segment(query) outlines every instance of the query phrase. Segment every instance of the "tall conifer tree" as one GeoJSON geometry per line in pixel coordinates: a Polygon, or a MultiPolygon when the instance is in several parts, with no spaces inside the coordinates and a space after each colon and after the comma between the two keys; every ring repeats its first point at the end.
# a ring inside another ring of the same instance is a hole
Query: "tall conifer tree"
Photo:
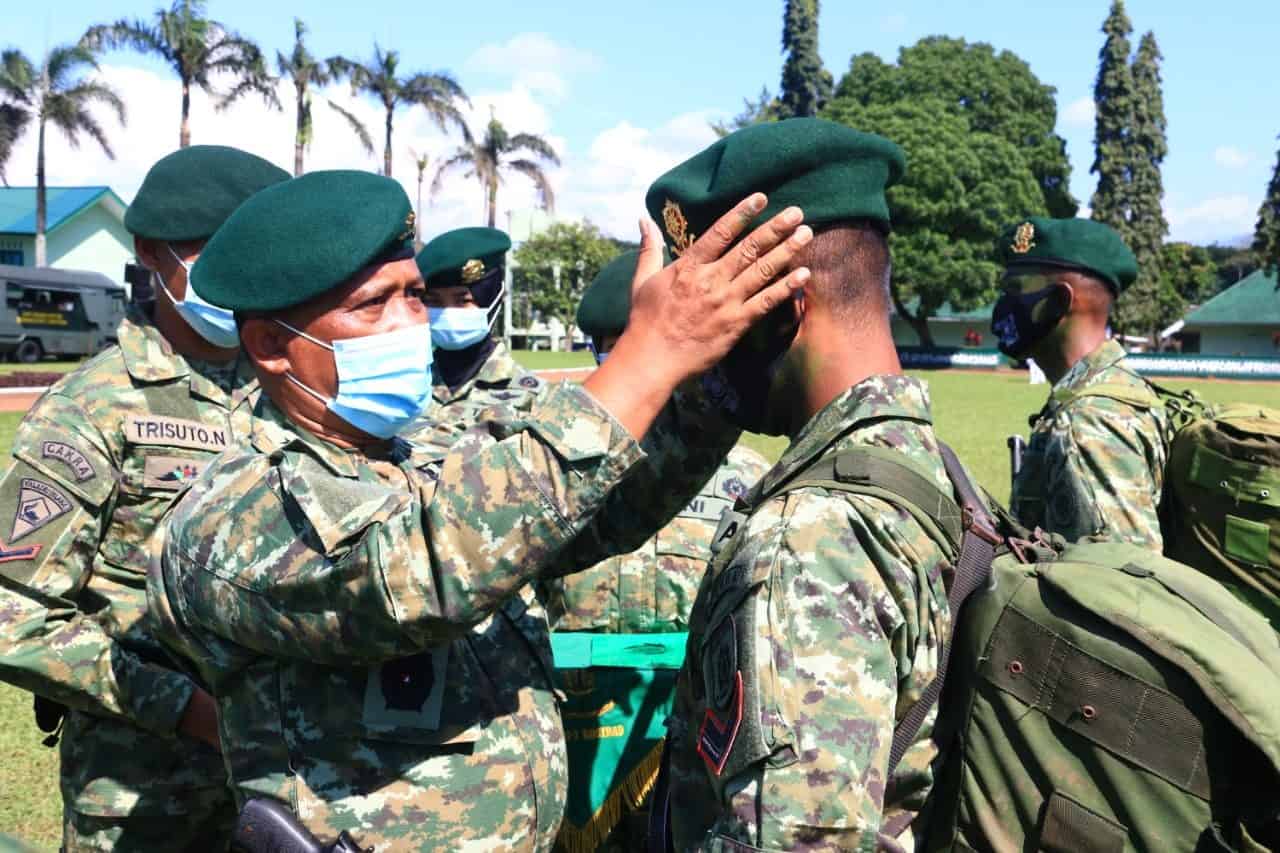
{"type": "Polygon", "coordinates": [[[1098,184],[1091,200],[1092,218],[1110,225],[1126,235],[1130,206],[1131,156],[1129,146],[1134,116],[1134,84],[1130,60],[1131,47],[1128,37],[1132,32],[1132,26],[1124,10],[1123,0],[1114,0],[1110,13],[1101,30],[1107,37],[1100,52],[1099,68],[1094,93],[1096,110],[1095,131],[1095,159],[1090,171],[1098,176],[1098,184]]]}
{"type": "Polygon", "coordinates": [[[824,68],[818,50],[819,0],[787,0],[785,5],[782,45],[787,55],[783,67],[779,97],[781,117],[814,117],[831,96],[833,85],[832,75],[824,68]]]}
{"type": "Polygon", "coordinates": [[[1161,317],[1158,309],[1162,301],[1161,287],[1166,284],[1161,267],[1163,254],[1162,249],[1169,227],[1162,208],[1163,186],[1161,167],[1168,150],[1166,137],[1167,123],[1164,110],[1160,66],[1161,56],[1154,34],[1149,32],[1142,37],[1132,68],[1134,92],[1132,133],[1127,147],[1130,152],[1129,218],[1127,231],[1122,231],[1139,264],[1139,276],[1116,306],[1115,325],[1119,328],[1149,335],[1155,344],[1161,317]]]}
{"type": "Polygon", "coordinates": [[[1252,250],[1265,273],[1280,276],[1280,151],[1278,151],[1276,166],[1269,184],[1266,197],[1259,209],[1252,250]]]}

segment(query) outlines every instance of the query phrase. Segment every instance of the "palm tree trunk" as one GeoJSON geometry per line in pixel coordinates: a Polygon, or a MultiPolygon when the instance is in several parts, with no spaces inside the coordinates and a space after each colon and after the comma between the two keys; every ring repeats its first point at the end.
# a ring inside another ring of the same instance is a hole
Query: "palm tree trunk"
{"type": "Polygon", "coordinates": [[[496,177],[489,179],[487,190],[487,223],[489,228],[496,228],[496,201],[498,186],[498,182],[496,177]]]}
{"type": "Polygon", "coordinates": [[[190,99],[190,85],[188,81],[184,80],[182,84],[181,119],[180,132],[180,148],[189,147],[191,140],[189,119],[190,99]]]}
{"type": "Polygon", "coordinates": [[[37,160],[36,219],[35,250],[35,266],[42,267],[47,265],[46,228],[47,212],[46,189],[45,150],[45,131],[46,123],[41,105],[42,113],[39,117],[37,160]]]}
{"type": "Polygon", "coordinates": [[[385,128],[384,169],[384,175],[391,178],[392,170],[392,138],[393,116],[394,106],[389,106],[386,111],[385,128]]]}
{"type": "Polygon", "coordinates": [[[422,188],[424,176],[424,170],[419,169],[418,173],[416,206],[415,211],[415,244],[420,246],[421,242],[420,238],[422,221],[422,188]]]}
{"type": "Polygon", "coordinates": [[[295,140],[294,177],[303,175],[304,161],[305,129],[305,116],[303,94],[299,92],[297,106],[295,140]]]}

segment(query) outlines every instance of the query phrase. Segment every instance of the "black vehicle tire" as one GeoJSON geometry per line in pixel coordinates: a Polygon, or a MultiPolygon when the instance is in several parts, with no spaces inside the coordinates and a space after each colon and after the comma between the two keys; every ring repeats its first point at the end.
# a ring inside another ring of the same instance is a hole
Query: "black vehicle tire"
{"type": "Polygon", "coordinates": [[[39,341],[34,339],[25,339],[19,343],[14,353],[15,360],[21,363],[28,364],[36,363],[42,359],[44,355],[44,351],[39,341]]]}

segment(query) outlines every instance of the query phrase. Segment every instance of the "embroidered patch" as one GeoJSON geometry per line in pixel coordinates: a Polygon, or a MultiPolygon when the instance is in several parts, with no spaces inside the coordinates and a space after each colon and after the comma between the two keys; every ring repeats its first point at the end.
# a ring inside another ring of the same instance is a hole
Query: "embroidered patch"
{"type": "Polygon", "coordinates": [[[198,477],[208,465],[208,460],[200,460],[178,457],[156,455],[146,457],[144,465],[144,486],[154,488],[180,490],[198,477]]]}
{"type": "Polygon", "coordinates": [[[729,508],[722,513],[717,529],[712,539],[710,549],[712,554],[716,554],[735,537],[741,527],[747,519],[746,515],[736,512],[729,508]]]}
{"type": "Polygon", "coordinates": [[[53,441],[43,441],[41,448],[41,457],[48,459],[57,459],[71,469],[75,479],[78,483],[87,481],[95,477],[96,472],[83,453],[72,446],[63,442],[53,441]]]}
{"type": "Polygon", "coordinates": [[[19,498],[9,541],[15,542],[70,511],[72,507],[71,501],[56,488],[42,481],[24,477],[20,482],[19,498]]]}
{"type": "Polygon", "coordinates": [[[468,284],[473,283],[484,277],[486,270],[485,266],[482,260],[478,259],[468,259],[461,268],[461,279],[464,284],[468,284]]]}
{"type": "Polygon", "coordinates": [[[43,545],[32,545],[20,548],[12,548],[7,544],[0,540],[0,563],[5,562],[25,560],[32,560],[39,554],[42,549],[43,545]]]}
{"type": "Polygon", "coordinates": [[[678,257],[684,253],[691,246],[696,236],[688,231],[688,223],[679,204],[668,199],[665,203],[662,212],[665,229],[672,245],[671,250],[672,254],[678,257]]]}
{"type": "Polygon", "coordinates": [[[379,667],[371,668],[367,678],[363,717],[365,724],[375,728],[405,727],[435,729],[439,727],[444,689],[446,683],[449,646],[443,646],[426,653],[388,662],[379,667]]]}
{"type": "Polygon", "coordinates": [[[410,211],[406,217],[405,222],[405,230],[400,233],[397,239],[402,240],[406,240],[415,234],[416,215],[414,211],[410,211]]]}
{"type": "Polygon", "coordinates": [[[536,377],[529,375],[524,375],[518,381],[519,385],[526,388],[537,388],[540,383],[536,377]]]}
{"type": "Polygon", "coordinates": [[[728,714],[722,717],[709,707],[706,711],[699,733],[697,751],[717,777],[721,774],[731,752],[742,722],[743,690],[741,673],[735,673],[734,685],[728,714]]]}
{"type": "Polygon", "coordinates": [[[736,500],[746,494],[749,488],[745,482],[740,478],[736,476],[732,476],[721,482],[721,490],[729,497],[736,500]]]}
{"type": "Polygon", "coordinates": [[[125,420],[125,439],[134,445],[159,446],[172,446],[220,452],[228,447],[228,430],[224,427],[215,427],[196,421],[152,415],[136,416],[130,415],[125,420]]]}
{"type": "Polygon", "coordinates": [[[725,510],[731,508],[731,504],[723,498],[712,495],[700,494],[691,500],[684,510],[680,512],[678,517],[709,522],[718,522],[725,510]]]}
{"type": "Polygon", "coordinates": [[[707,694],[716,709],[723,711],[729,709],[733,695],[735,680],[740,674],[738,669],[736,624],[733,616],[729,615],[716,629],[711,641],[706,662],[707,694]]]}
{"type": "Polygon", "coordinates": [[[1033,224],[1029,222],[1025,222],[1016,229],[1014,241],[1011,246],[1011,251],[1017,254],[1025,254],[1035,247],[1034,237],[1035,235],[1035,229],[1033,224]]]}

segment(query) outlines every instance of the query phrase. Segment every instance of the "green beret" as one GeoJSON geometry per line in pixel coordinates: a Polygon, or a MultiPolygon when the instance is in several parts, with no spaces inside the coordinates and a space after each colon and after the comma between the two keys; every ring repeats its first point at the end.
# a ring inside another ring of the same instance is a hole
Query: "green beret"
{"type": "MultiPolygon", "coordinates": [[[[639,250],[629,250],[619,255],[603,267],[584,292],[576,313],[576,325],[584,334],[599,337],[621,334],[627,325],[630,307],[631,288],[639,257],[639,250]]],[[[664,265],[671,263],[670,255],[664,251],[664,265]]]]}
{"type": "Polygon", "coordinates": [[[1037,266],[1059,267],[1092,273],[1107,283],[1117,295],[1136,279],[1138,268],[1136,258],[1119,234],[1112,228],[1100,222],[1078,218],[1059,219],[1032,217],[1006,230],[997,246],[999,257],[1008,269],[1037,266]]]}
{"type": "Polygon", "coordinates": [[[157,161],[148,172],[141,187],[126,212],[124,223],[130,233],[139,237],[175,242],[208,239],[241,203],[262,189],[289,179],[289,173],[264,159],[232,147],[201,145],[183,148],[157,161]]]}
{"type": "Polygon", "coordinates": [[[890,140],[820,119],[798,118],[749,126],[726,136],[657,179],[646,194],[646,206],[653,219],[661,225],[672,253],[678,255],[735,205],[755,191],[768,194],[768,205],[752,224],[753,228],[792,204],[803,209],[806,223],[814,226],[863,218],[889,225],[889,214],[884,191],[901,177],[906,167],[902,150],[890,140]]]}
{"type": "Polygon", "coordinates": [[[203,298],[215,305],[237,311],[272,311],[297,305],[335,288],[388,252],[411,251],[415,220],[409,200],[399,182],[370,172],[338,170],[312,172],[261,191],[239,207],[206,245],[192,270],[192,283],[203,298]]]}
{"type": "Polygon", "coordinates": [[[427,243],[418,255],[416,261],[427,287],[453,287],[472,284],[486,273],[504,266],[505,255],[512,245],[508,235],[500,230],[483,227],[467,227],[446,232],[427,243]]]}

